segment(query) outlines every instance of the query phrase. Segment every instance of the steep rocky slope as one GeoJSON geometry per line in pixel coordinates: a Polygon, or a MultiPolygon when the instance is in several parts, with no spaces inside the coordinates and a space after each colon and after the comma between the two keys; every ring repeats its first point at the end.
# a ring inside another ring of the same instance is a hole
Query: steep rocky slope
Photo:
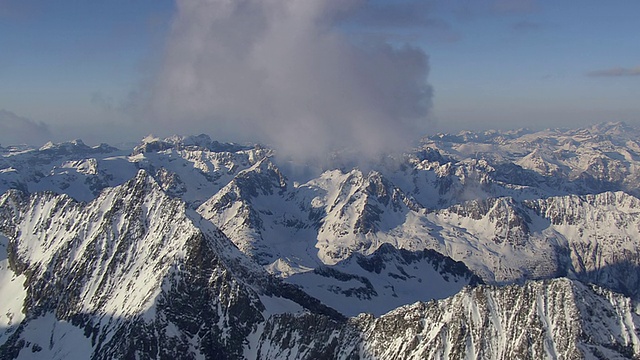
{"type": "Polygon", "coordinates": [[[154,180],[141,170],[135,178],[121,186],[109,189],[87,204],[77,202],[67,196],[50,193],[25,194],[18,191],[7,192],[0,199],[0,229],[6,238],[7,267],[3,269],[4,288],[11,272],[12,288],[23,301],[21,310],[3,303],[2,313],[14,312],[2,332],[1,358],[120,358],[240,358],[247,335],[271,313],[280,311],[295,312],[308,308],[340,318],[336,312],[323,306],[296,288],[280,283],[242,255],[219,230],[202,222],[196,214],[190,215],[182,201],[168,197],[154,180]]]}
{"type": "Polygon", "coordinates": [[[619,122],[575,130],[465,132],[430,136],[409,153],[372,162],[336,158],[322,165],[308,164],[301,170],[266,147],[219,143],[204,135],[161,139],[148,137],[132,150],[121,150],[105,145],[90,147],[78,140],[35,148],[11,146],[0,148],[0,218],[0,358],[444,358],[639,358],[637,328],[640,293],[640,131],[619,122]]]}
{"type": "Polygon", "coordinates": [[[628,299],[600,288],[592,288],[564,278],[550,281],[530,282],[523,286],[512,285],[500,288],[485,286],[466,288],[455,296],[440,301],[422,302],[400,308],[378,318],[366,314],[351,319],[346,323],[336,322],[320,316],[283,314],[272,317],[263,328],[258,345],[257,357],[263,359],[303,359],[324,358],[357,359],[583,359],[634,359],[640,356],[639,324],[640,320],[638,305],[628,299]]]}

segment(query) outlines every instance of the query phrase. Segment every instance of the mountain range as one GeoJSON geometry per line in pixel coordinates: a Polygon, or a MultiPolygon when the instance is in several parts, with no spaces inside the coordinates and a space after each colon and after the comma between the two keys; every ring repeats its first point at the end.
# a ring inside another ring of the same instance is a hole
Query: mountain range
{"type": "Polygon", "coordinates": [[[222,143],[205,136],[148,137],[132,149],[120,149],[105,144],[89,146],[78,140],[35,148],[17,145],[0,148],[0,359],[412,359],[636,359],[640,357],[640,129],[621,123],[607,123],[581,129],[566,129],[466,132],[426,136],[414,150],[375,159],[347,159],[335,154],[327,161],[303,165],[266,146],[222,143]]]}

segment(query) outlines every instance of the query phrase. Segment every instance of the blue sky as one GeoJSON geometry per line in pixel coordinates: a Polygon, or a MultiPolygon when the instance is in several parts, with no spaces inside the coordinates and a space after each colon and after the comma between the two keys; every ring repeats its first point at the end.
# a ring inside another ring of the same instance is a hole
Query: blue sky
{"type": "Polygon", "coordinates": [[[432,70],[430,80],[436,90],[434,111],[441,120],[495,127],[530,126],[573,126],[602,121],[621,120],[632,122],[640,121],[640,76],[589,76],[594,72],[603,72],[620,67],[630,69],[640,66],[640,24],[638,18],[640,3],[631,1],[579,1],[542,1],[530,3],[530,7],[511,11],[480,14],[468,19],[450,20],[451,27],[460,35],[457,42],[442,44],[432,43],[424,45],[431,57],[432,70]]]}
{"type": "MultiPolygon", "coordinates": [[[[375,0],[361,3],[337,29],[352,38],[378,37],[398,47],[408,44],[420,48],[428,57],[428,83],[432,88],[432,105],[427,116],[430,132],[472,129],[531,127],[535,128],[583,126],[604,121],[640,122],[640,1],[559,1],[509,0],[478,1],[375,0]]],[[[181,7],[169,0],[54,1],[34,0],[0,0],[0,118],[0,143],[29,141],[37,142],[48,136],[58,141],[81,137],[89,143],[131,141],[150,133],[165,135],[183,129],[167,120],[157,123],[140,120],[149,116],[140,104],[167,65],[167,49],[180,48],[174,42],[194,39],[173,34],[172,25],[179,24],[181,7]],[[38,136],[32,134],[45,126],[49,131],[38,136]]],[[[183,132],[218,132],[227,122],[199,122],[184,128],[183,132]]],[[[235,137],[247,123],[238,122],[235,131],[219,131],[220,135],[235,137]]],[[[287,108],[286,114],[298,112],[287,108]]]]}

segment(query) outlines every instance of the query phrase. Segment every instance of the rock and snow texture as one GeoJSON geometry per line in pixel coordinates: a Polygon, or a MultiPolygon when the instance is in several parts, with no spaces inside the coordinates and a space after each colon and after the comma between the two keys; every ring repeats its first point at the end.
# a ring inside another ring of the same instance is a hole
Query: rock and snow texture
{"type": "Polygon", "coordinates": [[[208,225],[196,226],[201,219],[196,215],[190,218],[184,202],[166,195],[155,181],[142,170],[133,179],[121,186],[106,190],[90,203],[79,203],[67,196],[44,193],[29,195],[13,190],[0,197],[0,224],[4,234],[3,249],[6,253],[0,286],[14,293],[3,293],[3,297],[23,298],[21,311],[16,311],[16,301],[1,304],[8,318],[3,320],[3,343],[0,347],[2,358],[28,358],[32,356],[51,358],[151,358],[162,357],[185,358],[240,358],[247,335],[270,313],[264,308],[261,297],[282,311],[294,312],[309,307],[328,314],[334,314],[297,289],[282,286],[241,254],[220,231],[208,225]]]}
{"type": "Polygon", "coordinates": [[[22,309],[26,296],[26,292],[23,286],[26,279],[24,275],[17,275],[10,269],[7,248],[9,241],[5,236],[0,235],[0,292],[2,299],[2,304],[0,308],[0,343],[4,343],[6,339],[24,319],[24,314],[22,309]]]}
{"type": "Polygon", "coordinates": [[[639,336],[640,314],[637,304],[622,296],[600,288],[593,288],[565,278],[545,281],[530,282],[523,286],[511,285],[500,288],[485,286],[466,288],[454,296],[440,301],[421,302],[399,308],[378,318],[364,314],[341,323],[313,315],[279,315],[268,320],[260,336],[259,359],[301,359],[324,358],[361,359],[602,359],[632,359],[640,356],[640,341],[639,336]]]}
{"type": "MultiPolygon", "coordinates": [[[[354,254],[370,255],[384,244],[415,252],[431,249],[464,263],[487,283],[501,284],[564,276],[598,284],[634,297],[639,295],[640,244],[638,202],[631,184],[638,176],[635,152],[638,131],[619,131],[623,124],[611,124],[578,131],[560,131],[469,134],[454,136],[435,136],[426,140],[424,146],[395,163],[381,165],[379,171],[329,169],[304,184],[289,180],[269,158],[242,171],[223,189],[200,206],[197,211],[221,228],[240,249],[273,272],[291,280],[346,260],[354,254]],[[529,149],[557,154],[556,165],[565,170],[550,175],[523,167],[523,159],[527,158],[529,149]],[[621,168],[615,171],[608,167],[595,168],[587,165],[604,157],[621,168]]],[[[328,297],[340,292],[351,302],[347,292],[335,288],[336,284],[324,284],[328,297]]],[[[355,278],[361,275],[347,272],[355,278]]]]}
{"type": "Polygon", "coordinates": [[[172,196],[180,197],[192,207],[197,205],[214,194],[229,181],[239,171],[250,166],[267,155],[269,151],[258,147],[252,148],[231,144],[224,144],[213,141],[206,135],[184,137],[175,136],[163,140],[152,137],[148,137],[132,150],[120,150],[104,144],[90,148],[79,140],[58,144],[49,143],[38,149],[11,148],[5,149],[0,160],[0,191],[4,192],[8,189],[17,189],[29,192],[48,191],[69,195],[77,200],[90,201],[100,194],[102,189],[123,184],[135,175],[139,169],[144,169],[155,178],[165,192],[172,196]]]}
{"type": "Polygon", "coordinates": [[[355,316],[363,312],[378,316],[406,304],[427,299],[441,299],[457,294],[465,285],[478,285],[482,281],[462,263],[455,261],[432,250],[413,252],[406,250],[399,250],[388,244],[384,244],[370,256],[356,254],[338,264],[319,267],[311,271],[297,273],[287,278],[288,282],[298,285],[309,294],[322,300],[331,307],[348,316],[355,316]]]}
{"type": "Polygon", "coordinates": [[[204,135],[161,139],[149,137],[130,151],[103,145],[90,147],[78,140],[36,148],[0,147],[0,264],[0,359],[29,358],[309,358],[638,358],[636,302],[640,297],[640,131],[621,123],[609,123],[585,129],[442,134],[425,138],[421,146],[400,158],[386,158],[366,170],[343,165],[308,169],[303,175],[266,147],[219,143],[204,135]],[[533,329],[525,334],[514,329],[533,329]]]}

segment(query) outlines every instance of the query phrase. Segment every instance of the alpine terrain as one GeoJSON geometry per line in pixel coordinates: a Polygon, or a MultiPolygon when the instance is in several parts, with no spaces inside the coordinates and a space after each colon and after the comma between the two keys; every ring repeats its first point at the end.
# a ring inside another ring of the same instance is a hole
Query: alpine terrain
{"type": "Polygon", "coordinates": [[[90,147],[79,140],[33,148],[25,145],[0,145],[0,359],[640,359],[640,130],[623,123],[605,123],[582,129],[493,131],[435,135],[423,138],[419,146],[402,155],[389,155],[374,161],[333,154],[321,165],[298,163],[263,145],[242,145],[215,141],[206,135],[159,138],[149,136],[132,149],[120,149],[104,144],[90,147]]]}

